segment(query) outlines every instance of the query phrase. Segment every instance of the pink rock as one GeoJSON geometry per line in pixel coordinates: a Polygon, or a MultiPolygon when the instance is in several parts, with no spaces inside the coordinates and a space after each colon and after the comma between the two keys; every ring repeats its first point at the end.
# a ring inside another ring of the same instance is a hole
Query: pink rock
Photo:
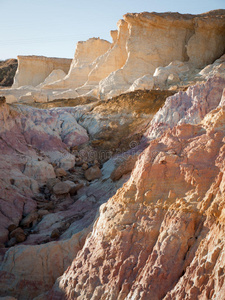
{"type": "Polygon", "coordinates": [[[221,77],[214,77],[209,79],[208,78],[207,83],[197,84],[188,88],[187,91],[178,93],[173,96],[168,97],[166,101],[164,106],[156,113],[152,121],[150,126],[145,134],[146,137],[151,140],[160,136],[165,130],[169,128],[173,128],[175,125],[184,123],[197,124],[202,120],[207,113],[214,109],[219,105],[225,84],[225,79],[221,77]]]}

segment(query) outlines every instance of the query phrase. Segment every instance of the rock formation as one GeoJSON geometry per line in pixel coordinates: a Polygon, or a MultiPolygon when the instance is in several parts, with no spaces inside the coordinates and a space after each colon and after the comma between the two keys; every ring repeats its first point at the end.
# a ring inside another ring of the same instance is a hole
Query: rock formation
{"type": "MultiPolygon", "coordinates": [[[[225,10],[218,10],[199,15],[181,15],[177,13],[151,13],[127,14],[118,23],[118,30],[111,32],[113,43],[96,38],[78,44],[70,69],[64,69],[58,65],[50,69],[51,59],[36,58],[28,86],[1,90],[0,107],[0,297],[11,299],[59,300],[64,299],[158,300],[187,299],[225,299],[224,262],[224,204],[225,80],[225,10]],[[36,74],[37,61],[43,63],[43,68],[36,74]]],[[[30,59],[22,58],[15,82],[29,72],[26,62],[30,59]]]]}
{"type": "MultiPolygon", "coordinates": [[[[186,299],[196,299],[200,297],[205,297],[211,299],[219,295],[224,296],[223,271],[224,242],[222,236],[224,232],[223,226],[224,196],[224,180],[223,171],[225,114],[224,107],[219,107],[207,114],[202,122],[195,125],[189,124],[178,125],[169,130],[165,130],[160,138],[151,142],[146,150],[140,155],[129,181],[105,204],[101,206],[100,214],[94,225],[92,232],[86,241],[82,249],[62,277],[58,279],[50,295],[51,299],[102,299],[107,296],[113,299],[186,299]]],[[[210,91],[210,86],[194,88],[202,88],[206,93],[210,91]]],[[[196,114],[199,110],[195,106],[196,114]]],[[[221,81],[221,87],[225,86],[221,81]]]]}
{"type": "Polygon", "coordinates": [[[152,13],[126,14],[123,19],[118,22],[118,31],[112,31],[113,44],[98,38],[89,39],[85,42],[78,42],[73,60],[69,68],[70,60],[56,59],[31,56],[32,57],[19,57],[19,65],[13,87],[10,91],[3,91],[7,98],[7,102],[34,102],[38,101],[45,102],[57,99],[66,99],[84,95],[90,95],[102,99],[118,95],[128,90],[132,91],[141,88],[150,89],[154,87],[165,88],[176,85],[183,87],[192,81],[205,80],[206,72],[199,72],[224,54],[225,46],[225,10],[216,10],[204,14],[196,15],[173,13],[152,13]],[[65,71],[66,75],[62,78],[63,74],[58,74],[56,70],[50,77],[46,78],[52,71],[58,69],[65,71]],[[18,89],[17,88],[23,86],[31,86],[18,89]]]}
{"type": "Polygon", "coordinates": [[[18,56],[18,68],[14,79],[13,88],[19,88],[19,87],[29,85],[34,87],[43,82],[45,79],[53,70],[58,69],[63,70],[67,74],[71,63],[71,59],[51,58],[40,56],[18,56]]]}

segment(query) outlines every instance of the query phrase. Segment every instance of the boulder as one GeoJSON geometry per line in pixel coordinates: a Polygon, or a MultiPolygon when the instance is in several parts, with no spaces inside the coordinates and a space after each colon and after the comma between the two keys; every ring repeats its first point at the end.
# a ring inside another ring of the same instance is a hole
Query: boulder
{"type": "Polygon", "coordinates": [[[57,168],[55,171],[56,176],[58,177],[62,177],[67,175],[67,172],[62,168],[57,168]]]}
{"type": "Polygon", "coordinates": [[[94,166],[93,166],[87,169],[84,174],[86,179],[89,181],[96,180],[94,179],[99,179],[102,175],[100,168],[96,165],[94,166]]]}
{"type": "Polygon", "coordinates": [[[56,184],[53,187],[53,193],[57,195],[61,195],[69,193],[71,189],[71,184],[69,184],[66,182],[60,182],[56,184]]]}
{"type": "MultiPolygon", "coordinates": [[[[14,240],[12,240],[14,237],[17,243],[18,243],[22,242],[26,240],[26,235],[22,228],[18,227],[17,229],[13,230],[10,234],[10,244],[11,246],[14,242],[14,240]]],[[[9,246],[9,243],[8,244],[9,246]]]]}
{"type": "Polygon", "coordinates": [[[36,224],[38,218],[38,214],[35,210],[34,212],[29,213],[20,223],[21,226],[25,228],[29,228],[36,224]]]}
{"type": "Polygon", "coordinates": [[[67,180],[63,182],[67,184],[71,187],[70,188],[69,192],[71,195],[75,195],[78,190],[84,185],[80,184],[77,184],[69,180],[67,180]]]}
{"type": "Polygon", "coordinates": [[[36,180],[40,183],[42,184],[46,183],[48,179],[53,178],[55,178],[55,174],[53,166],[45,161],[41,161],[33,159],[31,159],[31,160],[27,162],[25,167],[24,174],[25,175],[36,180]]]}
{"type": "Polygon", "coordinates": [[[140,78],[136,79],[127,92],[138,90],[145,90],[145,89],[149,90],[153,89],[154,85],[154,80],[152,75],[147,75],[149,74],[145,75],[140,78]]]}

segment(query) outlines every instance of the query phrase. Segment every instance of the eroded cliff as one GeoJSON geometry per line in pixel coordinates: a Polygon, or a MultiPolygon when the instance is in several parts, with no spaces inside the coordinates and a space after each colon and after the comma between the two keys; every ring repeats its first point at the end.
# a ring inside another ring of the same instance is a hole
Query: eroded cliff
{"type": "Polygon", "coordinates": [[[9,102],[45,102],[57,99],[64,99],[73,98],[78,96],[91,95],[100,99],[106,99],[130,90],[159,88],[164,89],[175,86],[184,87],[193,82],[206,79],[206,74],[200,71],[221,57],[225,50],[225,10],[221,9],[197,15],[173,13],[149,13],[127,14],[117,24],[118,30],[112,32],[113,44],[98,38],[89,39],[85,42],[78,42],[73,61],[68,69],[69,60],[62,60],[38,57],[19,57],[19,66],[12,90],[3,92],[9,102]],[[58,69],[64,70],[66,74],[60,73],[58,69]],[[50,73],[54,70],[54,76],[50,73]],[[15,89],[22,86],[25,88],[15,89]]]}
{"type": "Polygon", "coordinates": [[[224,270],[224,152],[225,130],[225,10],[217,10],[199,15],[183,15],[176,13],[151,13],[127,14],[118,23],[118,31],[112,31],[113,44],[97,38],[78,43],[73,61],[69,70],[54,70],[35,87],[26,87],[4,90],[0,99],[0,147],[1,152],[0,171],[0,296],[10,296],[19,299],[79,299],[143,300],[176,299],[223,299],[225,295],[224,270]]]}

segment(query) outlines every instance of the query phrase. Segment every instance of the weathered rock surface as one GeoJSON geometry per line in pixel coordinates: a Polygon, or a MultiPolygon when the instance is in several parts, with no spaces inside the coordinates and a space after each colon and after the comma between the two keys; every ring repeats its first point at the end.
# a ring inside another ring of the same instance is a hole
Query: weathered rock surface
{"type": "Polygon", "coordinates": [[[37,194],[40,186],[46,183],[50,179],[56,177],[52,164],[57,163],[59,167],[66,169],[73,167],[75,162],[75,157],[68,151],[68,147],[81,144],[89,140],[85,129],[78,124],[72,115],[63,110],[50,112],[26,107],[14,107],[3,104],[0,108],[0,122],[1,126],[0,133],[0,149],[1,153],[0,174],[0,179],[1,183],[0,190],[0,241],[5,242],[8,238],[8,225],[13,224],[18,225],[23,215],[26,216],[36,208],[37,204],[33,199],[34,194],[37,194]]]}
{"type": "Polygon", "coordinates": [[[114,97],[124,92],[145,88],[150,89],[154,86],[165,89],[174,85],[185,86],[191,81],[205,80],[208,76],[209,69],[199,73],[203,69],[224,54],[225,48],[225,10],[221,9],[197,15],[173,13],[150,13],[126,14],[123,19],[118,22],[118,31],[112,31],[113,44],[98,38],[89,39],[85,42],[78,42],[73,60],[68,71],[69,60],[38,57],[19,57],[19,66],[12,89],[1,92],[7,97],[7,103],[18,102],[46,102],[58,99],[65,99],[88,95],[103,99],[114,97]],[[67,75],[63,77],[63,70],[67,75]]]}
{"type": "MultiPolygon", "coordinates": [[[[69,72],[60,67],[48,67],[48,75],[43,71],[41,58],[36,59],[33,70],[40,64],[40,72],[28,80],[36,87],[23,86],[19,88],[2,90],[8,102],[27,102],[38,108],[21,105],[6,105],[4,95],[0,100],[0,263],[0,296],[42,300],[53,299],[131,299],[135,300],[164,299],[224,299],[224,279],[224,153],[225,131],[225,86],[224,67],[225,33],[224,9],[194,16],[171,13],[153,13],[127,14],[118,23],[118,31],[111,32],[113,43],[94,38],[78,44],[69,72]],[[98,101],[97,97],[104,99],[125,91],[127,93],[105,100],[98,101]]],[[[24,69],[28,75],[27,61],[35,58],[24,59],[24,69]]],[[[16,76],[16,83],[24,71],[21,67],[16,76]]]]}
{"type": "Polygon", "coordinates": [[[225,18],[224,10],[220,10],[198,15],[181,15],[177,13],[163,13],[165,14],[156,13],[125,14],[124,19],[129,27],[129,38],[127,41],[127,46],[128,58],[124,66],[101,81],[99,85],[100,89],[100,93],[107,95],[110,97],[125,91],[131,86],[136,79],[148,74],[153,74],[156,68],[166,66],[173,61],[188,62],[190,66],[194,65],[197,68],[201,68],[212,62],[224,53],[224,16],[225,18]],[[211,36],[211,32],[215,33],[211,36]]]}
{"type": "Polygon", "coordinates": [[[18,56],[18,68],[14,79],[13,88],[18,88],[22,86],[36,86],[44,81],[49,74],[54,70],[59,69],[63,71],[67,74],[69,70],[71,62],[71,59],[50,58],[42,56],[18,56]]]}
{"type": "Polygon", "coordinates": [[[160,138],[151,142],[146,150],[140,155],[130,179],[107,203],[101,206],[100,213],[92,232],[87,238],[83,248],[63,276],[58,279],[52,291],[49,295],[52,299],[102,299],[106,297],[113,299],[180,299],[219,298],[224,296],[223,270],[224,266],[223,258],[225,249],[223,236],[224,232],[224,163],[225,113],[224,108],[218,107],[207,114],[199,124],[181,124],[164,132],[160,138]]]}
{"type": "Polygon", "coordinates": [[[198,84],[190,87],[184,92],[180,92],[172,96],[167,98],[165,104],[155,115],[148,130],[146,131],[145,135],[149,139],[154,139],[160,136],[165,130],[169,128],[173,128],[176,124],[189,123],[194,124],[198,124],[204,117],[207,113],[216,108],[219,104],[221,100],[222,95],[225,84],[225,78],[219,77],[221,76],[216,77],[208,79],[206,83],[198,84]]]}
{"type": "Polygon", "coordinates": [[[47,245],[45,244],[37,246],[18,246],[15,248],[11,248],[7,253],[4,261],[0,270],[1,277],[0,284],[0,295],[4,296],[16,294],[19,299],[32,299],[40,293],[49,289],[54,283],[56,279],[70,264],[73,258],[83,245],[88,231],[85,230],[75,235],[70,239],[64,241],[52,242],[47,245]],[[11,263],[12,259],[13,259],[15,263],[14,267],[11,263]],[[20,290],[19,295],[16,291],[20,290]],[[8,290],[10,285],[10,291],[8,290]]]}
{"type": "Polygon", "coordinates": [[[94,179],[99,179],[102,175],[100,168],[97,166],[93,166],[89,168],[85,171],[85,173],[84,174],[86,179],[89,181],[96,180],[94,179]]]}

